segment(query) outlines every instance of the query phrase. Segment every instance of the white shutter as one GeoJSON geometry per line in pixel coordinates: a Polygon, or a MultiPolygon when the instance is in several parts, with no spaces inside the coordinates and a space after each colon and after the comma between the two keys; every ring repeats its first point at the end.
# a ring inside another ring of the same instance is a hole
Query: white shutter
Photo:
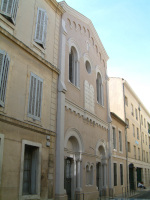
{"type": "Polygon", "coordinates": [[[36,42],[44,47],[45,47],[46,38],[47,24],[47,18],[46,11],[40,8],[38,8],[37,17],[36,25],[35,38],[35,42],[36,42]]]}
{"type": "Polygon", "coordinates": [[[4,15],[10,18],[13,23],[15,23],[17,13],[18,3],[19,0],[2,0],[1,7],[1,8],[0,12],[4,15]]]}
{"type": "Polygon", "coordinates": [[[0,106],[3,106],[4,108],[5,101],[5,97],[7,84],[7,80],[9,67],[10,59],[8,55],[6,54],[5,53],[5,52],[0,50],[0,106]]]}
{"type": "Polygon", "coordinates": [[[42,92],[43,80],[39,77],[32,73],[31,74],[30,83],[29,100],[28,111],[29,117],[31,117],[35,119],[40,120],[41,114],[41,110],[42,96],[42,92]]]}

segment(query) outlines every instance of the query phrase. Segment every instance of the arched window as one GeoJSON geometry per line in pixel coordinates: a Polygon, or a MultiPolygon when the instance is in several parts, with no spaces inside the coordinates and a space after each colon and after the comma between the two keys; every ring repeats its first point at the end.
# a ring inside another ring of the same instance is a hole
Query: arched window
{"type": "Polygon", "coordinates": [[[97,101],[99,104],[103,105],[103,89],[102,78],[100,73],[97,73],[96,85],[97,89],[97,101]]]}
{"type": "Polygon", "coordinates": [[[73,47],[71,47],[71,50],[69,56],[69,79],[71,83],[78,87],[79,87],[79,72],[78,59],[77,52],[75,48],[73,47]]]}
{"type": "Polygon", "coordinates": [[[93,174],[94,174],[93,172],[94,168],[93,170],[93,165],[89,166],[88,164],[86,167],[86,185],[93,185],[93,174]]]}

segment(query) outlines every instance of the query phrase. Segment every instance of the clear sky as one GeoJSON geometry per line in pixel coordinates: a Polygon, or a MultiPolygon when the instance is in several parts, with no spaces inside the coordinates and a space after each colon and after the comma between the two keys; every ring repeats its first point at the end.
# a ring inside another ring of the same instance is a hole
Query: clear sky
{"type": "Polygon", "coordinates": [[[87,17],[91,20],[104,46],[109,57],[108,66],[108,75],[111,77],[119,77],[124,78],[135,92],[150,113],[150,0],[66,0],[67,4],[87,17]]]}

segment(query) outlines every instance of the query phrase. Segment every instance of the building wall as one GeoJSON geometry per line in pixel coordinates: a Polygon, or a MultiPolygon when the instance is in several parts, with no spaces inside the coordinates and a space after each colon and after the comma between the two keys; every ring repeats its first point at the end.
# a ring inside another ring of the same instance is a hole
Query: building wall
{"type": "Polygon", "coordinates": [[[108,173],[109,169],[108,158],[108,151],[109,147],[108,142],[108,129],[109,125],[108,120],[107,83],[107,64],[108,56],[90,20],[70,7],[64,2],[60,3],[66,12],[63,15],[62,20],[61,41],[62,43],[60,57],[61,69],[61,73],[58,86],[59,86],[59,97],[60,102],[58,106],[57,123],[58,121],[57,127],[58,133],[57,142],[58,148],[56,162],[56,174],[62,174],[56,177],[56,185],[61,182],[62,189],[60,185],[56,190],[56,198],[63,199],[70,195],[67,184],[63,186],[62,180],[66,180],[67,175],[66,171],[68,170],[66,162],[71,162],[71,173],[70,177],[71,183],[71,198],[75,199],[76,198],[83,197],[83,192],[86,199],[96,199],[100,194],[104,195],[108,195],[108,183],[109,177],[108,173]],[[97,102],[97,94],[96,81],[98,73],[100,73],[102,79],[103,95],[103,102],[97,102]],[[101,178],[101,183],[104,182],[103,186],[98,189],[97,184],[96,172],[98,163],[101,163],[101,170],[103,168],[103,182],[101,178]],[[77,72],[74,74],[78,81],[71,80],[71,69],[69,69],[70,63],[69,57],[72,52],[75,60],[73,70],[76,66],[77,72]],[[87,174],[91,173],[91,169],[93,169],[92,176],[90,174],[90,182],[87,182],[88,176],[87,174]],[[63,170],[59,166],[64,166],[65,174],[66,175],[62,176],[63,170]],[[90,66],[89,72],[86,66],[86,60],[90,66]]]}
{"type": "Polygon", "coordinates": [[[149,159],[149,139],[148,128],[148,124],[150,120],[150,115],[143,104],[129,85],[126,81],[120,78],[110,78],[110,85],[113,85],[113,88],[117,88],[118,82],[124,89],[124,94],[121,88],[119,89],[118,87],[118,94],[117,96],[116,90],[111,87],[108,89],[110,90],[109,95],[110,93],[111,110],[121,118],[122,118],[122,114],[120,112],[118,108],[117,110],[116,104],[120,106],[120,110],[123,110],[125,107],[125,111],[124,115],[126,119],[125,119],[128,124],[127,132],[128,154],[128,166],[134,170],[128,169],[128,175],[130,170],[131,172],[132,170],[132,182],[131,184],[130,181],[130,174],[128,178],[129,180],[129,187],[132,183],[132,187],[131,189],[136,189],[138,181],[142,181],[145,185],[149,185],[150,176],[149,171],[150,166],[149,159]],[[122,104],[121,105],[119,100],[121,95],[124,95],[124,98],[122,100],[122,104]],[[137,129],[138,127],[139,137],[137,137],[137,129]],[[114,90],[114,94],[113,95],[113,90],[114,90]],[[140,173],[137,171],[140,170],[140,173]]]}
{"type": "Polygon", "coordinates": [[[113,171],[112,175],[113,183],[114,195],[125,195],[125,194],[127,191],[127,168],[126,170],[127,164],[127,158],[126,143],[126,139],[125,130],[126,126],[124,122],[122,120],[112,113],[111,112],[112,121],[111,126],[112,124],[111,134],[112,132],[112,163],[116,163],[117,165],[117,177],[115,178],[114,175],[114,169],[112,169],[113,171]],[[122,135],[122,151],[119,150],[119,131],[121,131],[122,135]],[[116,148],[113,147],[113,128],[115,129],[116,137],[116,148]],[[124,165],[123,166],[123,185],[121,182],[120,168],[120,164],[124,165]],[[118,184],[114,185],[114,179],[116,179],[117,179],[117,183],[118,184]]]}

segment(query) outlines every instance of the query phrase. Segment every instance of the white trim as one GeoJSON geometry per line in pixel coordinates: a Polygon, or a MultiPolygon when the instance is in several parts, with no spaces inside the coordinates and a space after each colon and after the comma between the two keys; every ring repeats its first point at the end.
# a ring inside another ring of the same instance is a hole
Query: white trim
{"type": "Polygon", "coordinates": [[[42,144],[26,140],[22,140],[22,145],[21,160],[20,175],[20,181],[19,196],[19,200],[35,199],[40,199],[40,190],[41,174],[41,158],[42,144]],[[37,184],[38,182],[37,189],[37,195],[22,195],[23,182],[23,178],[24,164],[24,158],[25,146],[26,144],[32,146],[38,147],[39,149],[38,164],[37,169],[38,167],[38,171],[37,184]]]}
{"type": "Polygon", "coordinates": [[[3,156],[4,142],[4,135],[0,133],[0,184],[1,186],[1,182],[2,178],[1,179],[2,170],[3,156]]]}
{"type": "Polygon", "coordinates": [[[76,138],[78,142],[79,147],[79,151],[77,152],[83,152],[84,150],[83,143],[81,135],[78,130],[75,129],[75,128],[71,128],[67,130],[65,135],[64,144],[64,148],[68,149],[67,148],[67,143],[70,137],[72,137],[72,136],[76,138]]]}

